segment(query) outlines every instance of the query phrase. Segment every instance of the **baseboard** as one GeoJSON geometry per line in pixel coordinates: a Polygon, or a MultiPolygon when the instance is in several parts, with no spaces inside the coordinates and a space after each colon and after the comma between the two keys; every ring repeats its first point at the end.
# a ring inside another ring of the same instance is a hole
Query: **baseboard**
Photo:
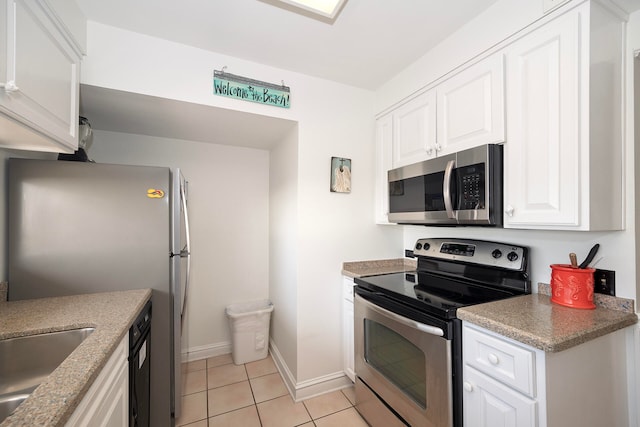
{"type": "Polygon", "coordinates": [[[342,371],[305,381],[301,382],[296,382],[292,374],[274,343],[270,341],[270,352],[277,368],[280,373],[291,396],[296,402],[330,392],[352,386],[353,384],[349,378],[342,371]]]}
{"type": "Polygon", "coordinates": [[[232,352],[231,343],[229,342],[224,342],[215,344],[203,346],[192,347],[182,352],[181,358],[183,363],[228,354],[232,352]]]}

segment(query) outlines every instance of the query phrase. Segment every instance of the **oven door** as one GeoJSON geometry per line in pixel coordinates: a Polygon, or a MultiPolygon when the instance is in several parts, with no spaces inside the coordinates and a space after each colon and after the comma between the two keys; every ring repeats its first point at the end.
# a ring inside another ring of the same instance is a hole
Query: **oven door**
{"type": "Polygon", "coordinates": [[[367,300],[356,292],[354,303],[354,315],[356,390],[356,407],[371,426],[404,425],[434,427],[449,427],[453,426],[452,405],[452,374],[451,341],[443,337],[445,333],[441,327],[425,324],[397,314],[367,300]],[[396,422],[389,422],[392,417],[396,422]]]}

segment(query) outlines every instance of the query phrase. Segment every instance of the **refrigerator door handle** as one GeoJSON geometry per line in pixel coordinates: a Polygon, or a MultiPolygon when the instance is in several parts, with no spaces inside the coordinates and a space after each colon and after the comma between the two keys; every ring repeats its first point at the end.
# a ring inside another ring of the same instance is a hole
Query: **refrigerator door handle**
{"type": "Polygon", "coordinates": [[[189,217],[187,207],[186,181],[181,180],[180,185],[180,198],[184,217],[185,227],[185,246],[182,250],[180,254],[182,256],[191,254],[190,234],[189,217]]]}
{"type": "Polygon", "coordinates": [[[187,262],[186,263],[185,286],[180,315],[181,319],[181,325],[184,325],[183,319],[184,317],[184,310],[186,303],[187,297],[190,278],[191,260],[191,255],[187,253],[186,258],[187,262]]]}
{"type": "Polygon", "coordinates": [[[181,179],[180,182],[180,198],[182,206],[185,228],[185,247],[180,252],[180,257],[186,257],[187,262],[185,278],[185,285],[180,313],[181,319],[181,326],[183,323],[183,316],[187,298],[190,280],[191,258],[190,232],[189,217],[187,207],[186,181],[181,179]]]}

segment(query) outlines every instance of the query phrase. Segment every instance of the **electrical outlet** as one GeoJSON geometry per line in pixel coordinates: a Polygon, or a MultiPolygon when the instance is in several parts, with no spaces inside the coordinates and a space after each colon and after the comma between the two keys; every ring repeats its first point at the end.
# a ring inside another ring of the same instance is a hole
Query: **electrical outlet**
{"type": "Polygon", "coordinates": [[[594,292],[604,294],[615,296],[615,271],[597,269],[594,273],[594,292]]]}

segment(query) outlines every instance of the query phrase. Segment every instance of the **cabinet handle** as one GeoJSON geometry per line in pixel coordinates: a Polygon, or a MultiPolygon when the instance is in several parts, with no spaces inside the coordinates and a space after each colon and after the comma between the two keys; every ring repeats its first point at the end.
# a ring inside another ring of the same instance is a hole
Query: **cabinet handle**
{"type": "Polygon", "coordinates": [[[508,205],[505,211],[506,214],[510,217],[512,217],[514,213],[514,207],[510,205],[508,205]]]}
{"type": "Polygon", "coordinates": [[[15,81],[11,80],[3,84],[0,84],[0,87],[3,87],[5,91],[5,92],[9,93],[18,91],[20,89],[19,88],[15,83],[15,81]]]}
{"type": "Polygon", "coordinates": [[[436,144],[435,147],[436,152],[440,152],[442,149],[441,145],[440,144],[436,144]]]}
{"type": "Polygon", "coordinates": [[[434,149],[430,147],[430,149],[429,147],[426,151],[427,155],[431,156],[432,154],[433,156],[434,150],[434,149]]]}
{"type": "Polygon", "coordinates": [[[464,382],[463,385],[464,390],[468,392],[472,392],[474,390],[474,386],[470,383],[468,382],[464,382]]]}
{"type": "Polygon", "coordinates": [[[490,363],[494,365],[498,365],[500,361],[497,355],[491,353],[488,355],[488,359],[490,363]]]}

